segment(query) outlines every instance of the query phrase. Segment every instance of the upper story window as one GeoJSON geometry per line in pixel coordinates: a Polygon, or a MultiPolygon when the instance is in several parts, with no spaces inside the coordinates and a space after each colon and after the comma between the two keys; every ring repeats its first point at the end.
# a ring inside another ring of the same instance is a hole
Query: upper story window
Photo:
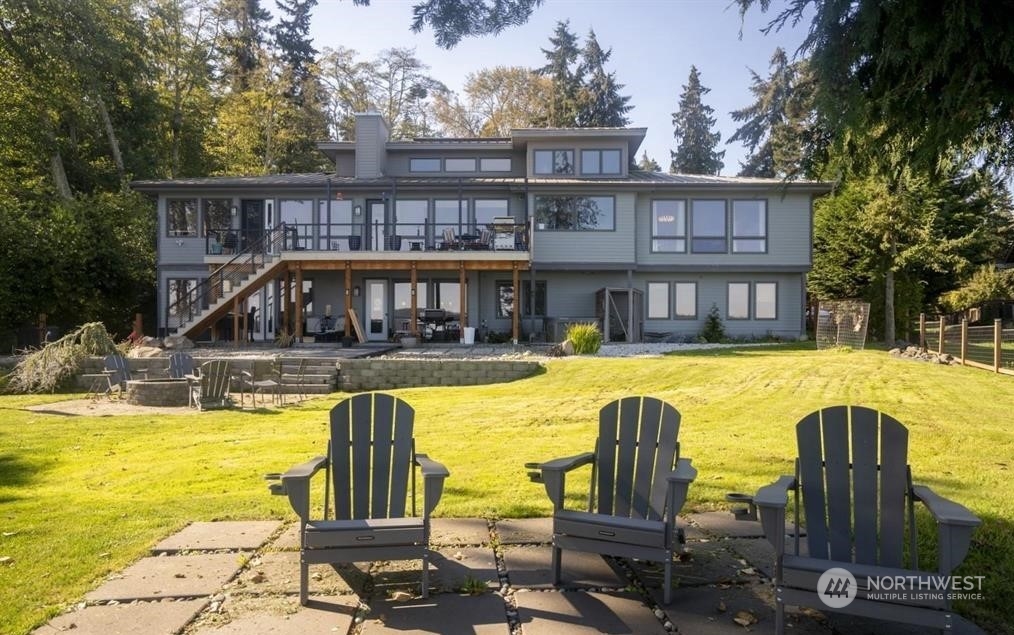
{"type": "Polygon", "coordinates": [[[493,219],[497,217],[504,217],[509,215],[509,203],[507,199],[475,199],[474,204],[474,215],[476,228],[480,230],[486,226],[493,223],[493,219]]]}
{"type": "Polygon", "coordinates": [[[167,234],[172,237],[185,236],[197,237],[198,233],[198,199],[172,199],[167,201],[167,234]]]}
{"type": "Polygon", "coordinates": [[[536,196],[535,201],[535,219],[538,229],[553,230],[613,230],[615,226],[615,203],[613,197],[555,196],[536,196]]]}
{"type": "Polygon", "coordinates": [[[617,149],[613,150],[581,150],[581,173],[584,175],[617,175],[621,173],[621,151],[617,149]]]}
{"type": "Polygon", "coordinates": [[[511,158],[480,158],[480,172],[510,172],[512,168],[511,158]]]}
{"type": "Polygon", "coordinates": [[[686,202],[681,200],[654,200],[652,204],[652,252],[686,253],[686,202]]]}
{"type": "Polygon", "coordinates": [[[574,150],[534,150],[534,173],[541,175],[573,175],[575,170],[574,163],[574,150]]]}
{"type": "Polygon", "coordinates": [[[440,172],[442,168],[441,159],[437,158],[411,158],[409,162],[409,168],[410,172],[440,172]]]}
{"type": "Polygon", "coordinates": [[[231,199],[206,199],[203,201],[204,215],[204,231],[205,235],[219,233],[231,227],[231,199]]]}
{"type": "Polygon", "coordinates": [[[727,239],[726,204],[724,200],[692,200],[691,228],[692,234],[691,245],[693,253],[727,253],[727,239]]]}
{"type": "Polygon", "coordinates": [[[766,236],[767,232],[766,211],[766,201],[760,200],[741,200],[732,202],[732,253],[763,253],[767,251],[766,236]]]}
{"type": "Polygon", "coordinates": [[[449,158],[444,160],[444,170],[447,172],[476,172],[476,159],[472,158],[449,158]]]}

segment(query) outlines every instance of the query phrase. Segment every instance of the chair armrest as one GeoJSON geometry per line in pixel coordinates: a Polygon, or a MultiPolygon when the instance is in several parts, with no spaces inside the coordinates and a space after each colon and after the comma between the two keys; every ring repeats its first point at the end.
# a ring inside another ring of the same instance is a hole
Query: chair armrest
{"type": "Polygon", "coordinates": [[[565,476],[567,472],[582,466],[594,463],[595,459],[594,453],[586,452],[577,455],[555,459],[537,465],[541,471],[541,478],[547,493],[554,506],[554,510],[563,508],[563,504],[565,488],[565,476]]]}
{"type": "MultiPolygon", "coordinates": [[[[677,462],[676,468],[666,475],[667,487],[667,503],[666,520],[670,528],[674,530],[676,517],[686,503],[690,484],[694,481],[697,475],[697,470],[692,465],[691,458],[680,458],[677,462]]],[[[671,530],[667,535],[667,541],[672,539],[673,533],[671,530]]]]}
{"type": "Polygon", "coordinates": [[[271,488],[273,493],[284,493],[288,496],[290,504],[295,512],[304,522],[309,519],[310,478],[327,465],[327,457],[318,456],[304,463],[294,466],[281,475],[281,492],[277,486],[271,488]]]}
{"type": "Polygon", "coordinates": [[[428,518],[430,514],[437,505],[442,495],[444,479],[449,476],[449,471],[444,465],[431,459],[426,454],[415,454],[415,463],[421,468],[424,484],[424,493],[423,510],[424,518],[428,518]]]}
{"type": "Polygon", "coordinates": [[[594,454],[590,452],[586,452],[574,456],[555,459],[539,464],[540,470],[569,471],[590,463],[594,462],[594,454]]]}
{"type": "Polygon", "coordinates": [[[972,532],[981,523],[980,519],[964,506],[936,494],[929,487],[916,485],[912,489],[913,497],[925,505],[938,524],[938,567],[941,574],[948,575],[965,559],[970,545],[972,532]]]}
{"type": "Polygon", "coordinates": [[[760,514],[763,528],[767,539],[775,549],[778,559],[784,554],[785,534],[785,512],[788,501],[788,491],[796,488],[797,484],[795,477],[786,475],[769,485],[760,488],[754,498],[754,503],[757,507],[760,514]]]}

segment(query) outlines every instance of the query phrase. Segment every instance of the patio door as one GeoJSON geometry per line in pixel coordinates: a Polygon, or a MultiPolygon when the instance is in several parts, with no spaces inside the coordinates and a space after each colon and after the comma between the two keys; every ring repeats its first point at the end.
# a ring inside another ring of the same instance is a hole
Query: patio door
{"type": "Polygon", "coordinates": [[[240,232],[240,250],[248,250],[255,246],[259,246],[263,238],[266,220],[263,200],[241,200],[240,232]]]}
{"type": "Polygon", "coordinates": [[[388,336],[388,313],[387,309],[388,303],[387,293],[388,287],[388,281],[383,279],[365,279],[364,283],[365,289],[365,306],[366,312],[364,323],[367,341],[386,341],[388,336]]]}
{"type": "Polygon", "coordinates": [[[379,250],[383,248],[384,244],[384,238],[387,232],[388,219],[386,213],[386,206],[384,200],[371,199],[367,201],[367,214],[366,219],[367,231],[368,249],[373,250],[379,250]]]}

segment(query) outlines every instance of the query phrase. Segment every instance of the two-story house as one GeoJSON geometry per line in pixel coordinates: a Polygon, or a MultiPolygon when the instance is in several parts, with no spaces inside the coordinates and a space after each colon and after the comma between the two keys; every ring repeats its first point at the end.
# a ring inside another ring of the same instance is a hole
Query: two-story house
{"type": "Polygon", "coordinates": [[[385,340],[397,334],[456,340],[468,327],[522,341],[537,336],[557,340],[568,322],[597,320],[609,340],[639,341],[647,333],[698,334],[712,306],[716,306],[730,336],[803,335],[806,275],[811,266],[812,202],[829,189],[825,183],[651,173],[630,168],[646,129],[515,129],[509,138],[426,138],[409,141],[392,140],[380,114],[357,115],[355,141],[321,143],[320,148],[334,162],[334,173],[138,181],[132,187],[157,196],[159,330],[192,337],[243,337],[248,329],[256,340],[273,338],[283,329],[297,337],[335,338],[359,328],[367,340],[385,340]]]}

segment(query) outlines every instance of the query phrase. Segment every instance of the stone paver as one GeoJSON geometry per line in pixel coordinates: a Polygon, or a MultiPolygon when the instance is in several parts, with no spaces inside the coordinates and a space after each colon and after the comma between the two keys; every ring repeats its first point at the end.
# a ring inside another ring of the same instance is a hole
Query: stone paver
{"type": "Polygon", "coordinates": [[[331,635],[348,633],[359,600],[354,596],[311,596],[307,607],[299,606],[298,597],[247,597],[236,600],[230,599],[224,603],[219,613],[204,616],[189,635],[331,635]]]}
{"type": "Polygon", "coordinates": [[[256,550],[283,524],[278,521],[222,521],[220,522],[195,522],[182,530],[158,543],[153,549],[153,553],[193,550],[219,550],[223,549],[240,550],[256,550]]]}
{"type": "Polygon", "coordinates": [[[386,633],[396,633],[400,635],[449,634],[492,635],[509,635],[503,598],[491,592],[476,596],[465,596],[453,594],[434,595],[425,600],[419,599],[407,602],[373,601],[371,611],[362,626],[362,635],[374,635],[386,633]]]}
{"type": "MultiPolygon", "coordinates": [[[[687,543],[686,552],[673,562],[672,571],[674,587],[695,586],[718,583],[735,583],[743,580],[744,575],[755,575],[756,570],[750,571],[749,565],[742,563],[737,555],[725,548],[722,541],[687,543]]],[[[660,588],[664,580],[663,563],[651,561],[638,561],[628,560],[633,569],[637,572],[644,585],[649,588],[660,588]]]]}
{"type": "Polygon", "coordinates": [[[33,631],[31,635],[48,635],[67,632],[72,632],[76,635],[169,635],[177,633],[201,611],[208,603],[207,598],[198,600],[188,600],[145,602],[126,604],[91,606],[58,616],[45,625],[33,631]]]}
{"type": "MultiPolygon", "coordinates": [[[[520,587],[544,589],[553,588],[551,568],[551,546],[513,546],[505,548],[503,554],[511,587],[520,587]]],[[[627,581],[615,572],[600,555],[566,550],[562,553],[562,587],[626,587],[627,581]]]]}
{"type": "Polygon", "coordinates": [[[495,527],[500,543],[505,545],[518,544],[540,543],[549,544],[552,540],[552,518],[529,518],[527,519],[504,519],[496,522],[495,527]]]}
{"type": "MultiPolygon", "coordinates": [[[[773,593],[769,584],[758,582],[753,584],[737,585],[721,585],[673,590],[671,603],[667,606],[662,604],[661,589],[650,592],[653,598],[679,632],[706,635],[724,635],[747,632],[765,634],[774,633],[773,593]],[[747,621],[746,625],[736,623],[737,618],[747,621]]],[[[797,614],[791,610],[787,613],[788,631],[796,635],[828,635],[829,630],[817,621],[805,615],[797,614]]]]}
{"type": "Polygon", "coordinates": [[[300,546],[299,527],[299,522],[294,522],[287,525],[281,533],[266,546],[267,550],[278,551],[284,551],[299,550],[300,546]]]}
{"type": "Polygon", "coordinates": [[[435,574],[431,574],[431,585],[435,585],[446,591],[455,591],[470,592],[474,589],[464,589],[466,585],[481,583],[492,589],[498,589],[500,586],[494,551],[490,547],[460,547],[458,548],[445,548],[431,554],[431,562],[436,568],[435,574]]]}
{"type": "MultiPolygon", "coordinates": [[[[299,594],[299,552],[267,552],[253,558],[246,569],[232,582],[226,587],[234,593],[250,595],[271,594],[299,594]]],[[[354,593],[353,588],[362,589],[368,576],[361,570],[350,564],[339,564],[337,570],[332,565],[311,565],[309,586],[312,593],[324,595],[342,595],[354,593]]]]}
{"type": "Polygon", "coordinates": [[[85,595],[88,601],[148,599],[159,599],[169,597],[195,597],[215,594],[243,565],[240,554],[231,553],[176,556],[146,557],[129,567],[121,574],[114,576],[97,589],[85,595]]]}
{"type": "MultiPolygon", "coordinates": [[[[730,511],[712,511],[692,514],[688,515],[689,520],[711,535],[744,538],[762,538],[765,534],[759,521],[738,520],[730,511]]],[[[786,521],[786,535],[793,535],[794,529],[793,523],[786,521]]],[[[804,531],[801,535],[805,535],[804,531]]]]}
{"type": "Polygon", "coordinates": [[[625,593],[533,591],[515,593],[520,622],[525,635],[550,635],[592,633],[604,633],[650,635],[668,635],[663,625],[637,595],[625,593]]]}
{"type": "Polygon", "coordinates": [[[491,541],[488,526],[486,519],[466,518],[437,518],[431,520],[431,534],[430,541],[432,546],[481,545],[487,544],[491,541]]]}

